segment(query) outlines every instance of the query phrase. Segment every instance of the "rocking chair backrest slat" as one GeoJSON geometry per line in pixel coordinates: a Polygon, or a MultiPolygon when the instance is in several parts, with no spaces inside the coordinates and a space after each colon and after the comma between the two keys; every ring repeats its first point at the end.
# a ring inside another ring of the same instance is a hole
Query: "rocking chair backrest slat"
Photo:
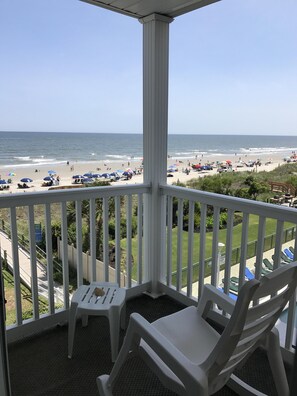
{"type": "Polygon", "coordinates": [[[278,311],[284,300],[287,300],[287,295],[286,293],[290,291],[287,287],[285,290],[283,290],[278,294],[271,296],[265,301],[253,307],[253,309],[250,309],[248,313],[247,322],[250,321],[249,322],[253,323],[253,321],[262,316],[269,314],[273,314],[274,311],[278,311]]]}
{"type": "Polygon", "coordinates": [[[236,366],[259,346],[267,332],[270,332],[283,309],[284,309],[295,289],[297,280],[297,263],[293,263],[276,270],[259,281],[254,279],[245,283],[240,290],[236,304],[232,315],[218,343],[204,364],[208,372],[209,388],[212,393],[219,388],[223,381],[227,381],[236,366]],[[253,306],[254,300],[258,301],[258,305],[253,306]]]}

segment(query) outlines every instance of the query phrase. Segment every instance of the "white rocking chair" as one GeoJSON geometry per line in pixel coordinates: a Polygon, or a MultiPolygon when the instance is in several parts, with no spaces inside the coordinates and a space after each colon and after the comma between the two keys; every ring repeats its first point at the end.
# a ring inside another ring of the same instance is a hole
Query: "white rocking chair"
{"type": "Polygon", "coordinates": [[[197,307],[188,307],[178,312],[160,319],[150,324],[141,316],[135,313],[131,315],[127,332],[123,345],[110,375],[103,375],[97,378],[97,382],[100,395],[111,396],[112,390],[120,370],[129,353],[139,353],[165,386],[180,395],[210,395],[219,390],[226,384],[239,394],[250,395],[264,395],[245,383],[233,374],[235,368],[243,364],[250,355],[257,347],[262,346],[266,348],[277,393],[281,396],[289,396],[289,389],[280,349],[278,333],[273,326],[295,290],[297,283],[297,263],[292,263],[278,269],[263,277],[259,281],[254,279],[247,282],[242,286],[236,302],[209,284],[205,286],[197,307]],[[214,304],[231,315],[221,336],[206,320],[206,315],[214,304]]]}

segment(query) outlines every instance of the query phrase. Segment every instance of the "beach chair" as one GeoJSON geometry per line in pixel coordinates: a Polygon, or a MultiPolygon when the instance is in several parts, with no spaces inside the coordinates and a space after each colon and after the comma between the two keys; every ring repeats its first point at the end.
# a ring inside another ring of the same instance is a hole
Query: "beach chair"
{"type": "Polygon", "coordinates": [[[272,271],[266,268],[267,267],[264,268],[262,264],[261,271],[261,276],[264,276],[272,272],[272,271]]]}
{"type": "MultiPolygon", "coordinates": [[[[229,284],[229,290],[232,292],[237,294],[239,290],[239,286],[238,283],[233,283],[232,280],[229,284]]],[[[224,279],[222,281],[224,284],[224,279]]]]}
{"type": "MultiPolygon", "coordinates": [[[[290,263],[293,261],[291,260],[290,260],[286,254],[285,254],[282,250],[280,254],[281,256],[282,263],[290,263]]],[[[273,254],[272,257],[272,258],[274,262],[274,258],[275,258],[273,254]]]]}
{"type": "Polygon", "coordinates": [[[264,266],[268,269],[267,270],[273,271],[274,267],[273,268],[273,263],[271,263],[269,259],[265,258],[264,257],[263,262],[264,266]]]}
{"type": "MultiPolygon", "coordinates": [[[[238,284],[239,282],[239,278],[238,277],[234,277],[234,276],[230,278],[230,282],[234,284],[238,284]]],[[[224,280],[225,280],[223,277],[222,281],[224,284],[224,280]]]]}
{"type": "MultiPolygon", "coordinates": [[[[281,396],[289,396],[289,388],[280,348],[278,333],[274,325],[294,292],[297,285],[297,263],[293,263],[287,266],[279,268],[260,280],[252,279],[243,285],[235,301],[211,285],[205,285],[197,307],[191,306],[151,323],[137,313],[132,313],[124,342],[110,375],[102,375],[97,378],[98,389],[101,396],[112,396],[113,388],[119,374],[123,373],[122,367],[130,354],[136,354],[140,356],[157,376],[164,386],[179,395],[196,396],[205,396],[213,394],[227,385],[237,394],[262,394],[239,378],[234,373],[235,369],[242,366],[253,352],[260,346],[266,349],[277,394],[281,396]],[[214,303],[230,315],[229,319],[222,333],[217,332],[206,319],[214,303]],[[253,301],[260,301],[255,306],[253,301]]],[[[129,390],[129,386],[133,386],[133,372],[124,373],[127,394],[129,390]]],[[[142,394],[140,389],[137,394],[142,394]]]]}
{"type": "Polygon", "coordinates": [[[285,251],[281,251],[281,259],[286,262],[288,263],[292,262],[292,259],[289,258],[284,252],[285,251]]]}
{"type": "Polygon", "coordinates": [[[291,251],[287,248],[285,248],[284,251],[285,255],[291,260],[293,261],[294,257],[294,256],[291,251]]]}
{"type": "Polygon", "coordinates": [[[245,275],[248,280],[254,279],[255,277],[254,275],[249,268],[246,267],[245,270],[245,275]]]}

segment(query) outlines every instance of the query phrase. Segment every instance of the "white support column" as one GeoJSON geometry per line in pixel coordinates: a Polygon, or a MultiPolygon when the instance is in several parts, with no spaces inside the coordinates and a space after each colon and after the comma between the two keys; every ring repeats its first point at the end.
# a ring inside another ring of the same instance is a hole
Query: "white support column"
{"type": "Polygon", "coordinates": [[[168,80],[169,46],[169,25],[174,19],[157,14],[153,14],[140,20],[143,25],[143,132],[144,164],[144,183],[150,183],[152,187],[152,194],[145,197],[144,204],[144,265],[145,271],[144,276],[146,280],[152,280],[152,294],[158,294],[157,283],[161,276],[162,251],[163,236],[162,227],[162,218],[161,214],[164,209],[164,200],[161,199],[159,192],[159,183],[166,183],[168,126],[168,80]]]}

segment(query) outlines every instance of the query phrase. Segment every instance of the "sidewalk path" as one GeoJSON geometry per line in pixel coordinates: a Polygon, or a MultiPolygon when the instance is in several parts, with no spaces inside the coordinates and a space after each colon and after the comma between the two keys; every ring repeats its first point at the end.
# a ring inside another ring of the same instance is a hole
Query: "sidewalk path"
{"type": "MultiPolygon", "coordinates": [[[[23,282],[31,289],[31,269],[30,254],[24,250],[19,246],[18,252],[19,260],[20,275],[23,282]]],[[[48,284],[47,280],[46,267],[37,260],[36,262],[37,276],[38,285],[39,293],[48,299],[48,284]]],[[[12,245],[11,241],[4,232],[0,231],[0,249],[3,258],[5,250],[7,253],[7,257],[8,265],[13,269],[12,249],[12,245]]],[[[58,287],[55,287],[55,297],[61,302],[63,302],[62,294],[58,287]]]]}

